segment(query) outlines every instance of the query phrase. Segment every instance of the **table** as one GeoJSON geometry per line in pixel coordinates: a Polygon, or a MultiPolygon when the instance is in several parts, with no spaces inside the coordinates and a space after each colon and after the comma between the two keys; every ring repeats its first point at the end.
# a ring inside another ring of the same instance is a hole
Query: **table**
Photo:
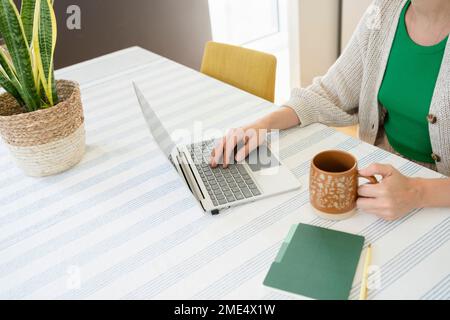
{"type": "MultiPolygon", "coordinates": [[[[373,162],[391,163],[408,176],[443,177],[436,173],[319,124],[301,129],[297,128],[281,133],[280,156],[303,184],[302,190],[226,211],[216,217],[203,213],[150,137],[130,81],[137,82],[169,131],[175,133],[182,129],[195,133],[238,126],[270,112],[276,107],[267,102],[140,48],[134,47],[57,71],[57,77],[76,80],[80,83],[86,118],[87,152],[81,164],[61,175],[40,179],[26,177],[12,164],[4,147],[0,145],[0,299],[130,299],[134,298],[183,299],[288,299],[293,297],[272,291],[261,284],[266,273],[291,225],[300,222],[364,235],[369,243],[373,243],[374,286],[369,295],[369,299],[450,299],[450,209],[419,210],[397,222],[381,221],[370,215],[359,213],[352,219],[339,222],[322,220],[313,215],[308,199],[308,183],[309,161],[314,154],[331,148],[349,151],[359,158],[361,168],[373,162]]],[[[359,265],[350,298],[358,298],[362,265],[359,265]]]]}

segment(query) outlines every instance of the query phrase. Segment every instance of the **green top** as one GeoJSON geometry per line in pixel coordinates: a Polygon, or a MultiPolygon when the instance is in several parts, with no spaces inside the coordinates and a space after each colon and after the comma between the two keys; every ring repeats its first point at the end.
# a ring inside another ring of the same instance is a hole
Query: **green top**
{"type": "Polygon", "coordinates": [[[448,37],[438,44],[433,46],[422,46],[415,43],[409,36],[405,22],[405,14],[410,4],[409,0],[402,11],[383,80],[378,97],[379,101],[388,111],[384,126],[389,143],[398,152],[408,158],[416,161],[433,163],[432,150],[427,119],[433,95],[443,58],[448,37]]]}

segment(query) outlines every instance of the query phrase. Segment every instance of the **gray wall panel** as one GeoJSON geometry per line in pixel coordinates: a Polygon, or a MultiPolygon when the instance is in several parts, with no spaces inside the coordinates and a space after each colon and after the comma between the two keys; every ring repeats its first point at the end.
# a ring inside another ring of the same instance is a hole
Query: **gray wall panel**
{"type": "Polygon", "coordinates": [[[200,66],[204,43],[211,39],[211,31],[208,6],[208,0],[75,0],[55,0],[55,9],[57,16],[59,32],[55,63],[57,68],[63,67],[111,52],[131,46],[138,45],[188,66],[195,68],[200,66]],[[73,4],[78,5],[81,9],[81,30],[70,30],[66,27],[67,7],[73,4]]]}

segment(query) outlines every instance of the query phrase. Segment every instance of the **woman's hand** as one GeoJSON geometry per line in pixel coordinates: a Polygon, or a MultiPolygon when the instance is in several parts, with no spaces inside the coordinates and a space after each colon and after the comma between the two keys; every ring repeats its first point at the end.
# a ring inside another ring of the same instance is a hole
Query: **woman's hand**
{"type": "Polygon", "coordinates": [[[216,146],[212,151],[211,156],[211,166],[216,167],[221,164],[226,169],[230,163],[243,161],[250,153],[263,143],[265,142],[267,134],[267,129],[262,129],[255,126],[249,126],[247,127],[238,128],[230,130],[226,136],[219,140],[216,146]],[[237,152],[234,151],[237,146],[238,148],[237,152]]]}
{"type": "Polygon", "coordinates": [[[410,178],[403,175],[391,165],[373,164],[366,169],[360,170],[360,174],[367,177],[375,175],[381,175],[383,179],[377,184],[366,184],[359,187],[358,192],[361,197],[357,201],[357,207],[369,213],[373,213],[382,218],[390,221],[398,219],[404,216],[413,210],[420,207],[421,201],[421,193],[418,179],[410,178]]]}
{"type": "Polygon", "coordinates": [[[210,162],[212,167],[216,167],[221,163],[226,169],[234,156],[237,162],[245,159],[251,151],[255,149],[265,141],[268,132],[273,129],[281,130],[290,128],[299,125],[300,121],[292,108],[288,107],[282,107],[271,113],[252,124],[248,126],[232,130],[223,138],[219,142],[212,152],[210,162]],[[235,156],[234,154],[234,150],[236,146],[240,147],[235,156]]]}

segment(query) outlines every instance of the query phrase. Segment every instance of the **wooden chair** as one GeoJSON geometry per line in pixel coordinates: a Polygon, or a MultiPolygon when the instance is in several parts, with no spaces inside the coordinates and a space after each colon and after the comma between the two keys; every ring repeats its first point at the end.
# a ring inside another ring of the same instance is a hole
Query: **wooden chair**
{"type": "Polygon", "coordinates": [[[255,95],[273,103],[275,94],[275,85],[277,61],[275,56],[261,52],[236,46],[214,42],[208,42],[205,47],[203,59],[201,67],[201,72],[216,79],[255,95]]]}
{"type": "Polygon", "coordinates": [[[335,129],[340,132],[353,137],[358,138],[358,125],[354,125],[356,126],[342,127],[337,127],[333,129],[335,129]]]}

